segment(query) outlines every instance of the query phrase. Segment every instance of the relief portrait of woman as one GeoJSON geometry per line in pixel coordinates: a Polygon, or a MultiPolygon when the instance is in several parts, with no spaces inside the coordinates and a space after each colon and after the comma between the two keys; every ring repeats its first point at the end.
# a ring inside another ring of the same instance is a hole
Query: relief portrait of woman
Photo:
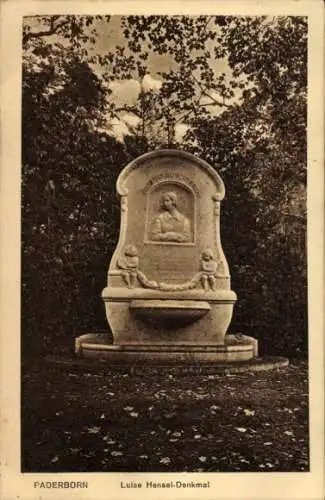
{"type": "Polygon", "coordinates": [[[175,192],[166,192],[161,199],[162,212],[154,217],[151,228],[151,238],[153,241],[176,242],[189,242],[191,239],[191,227],[190,222],[187,217],[182,214],[177,208],[177,196],[175,192]]]}

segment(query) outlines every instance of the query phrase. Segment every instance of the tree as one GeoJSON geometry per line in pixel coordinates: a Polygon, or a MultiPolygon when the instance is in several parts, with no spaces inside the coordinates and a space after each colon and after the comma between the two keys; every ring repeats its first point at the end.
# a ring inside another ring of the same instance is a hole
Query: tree
{"type": "Polygon", "coordinates": [[[110,16],[86,16],[64,15],[54,15],[52,16],[33,16],[24,18],[23,29],[23,47],[25,51],[29,49],[34,50],[40,43],[43,47],[48,41],[50,36],[55,38],[50,39],[50,43],[56,45],[57,36],[60,41],[68,43],[70,47],[82,54],[87,56],[87,51],[86,44],[90,43],[94,44],[96,39],[97,33],[96,24],[100,22],[110,22],[110,16]]]}
{"type": "MultiPolygon", "coordinates": [[[[209,107],[214,112],[229,108],[236,91],[239,96],[243,87],[243,81],[237,82],[223,73],[219,74],[215,67],[215,59],[223,60],[226,53],[224,48],[217,44],[218,40],[214,17],[200,16],[196,17],[184,16],[130,16],[121,18],[121,26],[125,38],[126,46],[118,46],[104,55],[97,55],[97,63],[109,70],[103,75],[108,81],[117,80],[136,79],[141,82],[145,75],[150,74],[151,56],[166,54],[173,60],[170,71],[158,72],[162,85],[160,92],[156,93],[151,108],[151,113],[159,123],[160,131],[164,130],[166,138],[164,142],[171,147],[176,126],[180,123],[187,123],[189,117],[208,112],[209,107]]],[[[152,95],[140,93],[139,106],[143,101],[152,99],[152,95]]],[[[136,109],[129,108],[127,112],[133,112],[137,115],[136,109]]],[[[149,129],[147,136],[153,131],[149,129]]]]}
{"type": "MultiPolygon", "coordinates": [[[[111,22],[107,17],[71,16],[43,17],[24,27],[23,110],[23,196],[26,221],[24,228],[25,246],[33,260],[34,277],[37,275],[37,260],[43,252],[49,257],[47,276],[51,274],[50,265],[57,258],[56,269],[63,268],[70,280],[65,287],[72,289],[74,280],[78,280],[85,300],[89,283],[77,278],[91,273],[91,266],[81,273],[76,260],[88,260],[87,248],[93,247],[92,264],[96,261],[96,250],[106,257],[113,248],[117,236],[119,213],[112,186],[121,167],[143,152],[159,147],[180,147],[201,156],[217,168],[225,181],[228,196],[223,204],[223,240],[233,277],[233,286],[240,298],[233,324],[234,329],[258,334],[271,353],[275,343],[288,352],[306,348],[306,257],[304,245],[306,226],[305,201],[306,166],[306,86],[307,28],[306,19],[298,17],[157,16],[128,16],[120,19],[125,42],[104,53],[96,53],[97,28],[111,22]],[[127,105],[117,105],[112,96],[111,82],[134,78],[140,82],[139,100],[127,105]],[[153,58],[164,54],[170,59],[170,69],[159,72],[160,89],[148,89],[143,83],[151,71],[153,58]],[[136,117],[122,143],[108,136],[111,118],[122,120],[126,113],[136,117]],[[187,130],[183,140],[177,140],[175,131],[180,124],[187,130]],[[68,269],[71,259],[75,259],[72,269],[68,269]]],[[[60,326],[77,324],[65,317],[60,326]]],[[[70,296],[72,312],[78,292],[70,296]]],[[[89,323],[99,324],[94,316],[89,323]]]]}
{"type": "Polygon", "coordinates": [[[293,352],[307,348],[307,287],[305,239],[306,229],[306,164],[307,24],[304,18],[280,18],[227,18],[222,33],[227,49],[229,63],[235,76],[245,75],[252,86],[245,90],[243,104],[232,109],[215,118],[197,120],[194,129],[187,136],[196,146],[196,151],[201,152],[214,163],[219,164],[229,190],[225,218],[225,240],[237,243],[227,246],[237,277],[235,285],[244,297],[250,289],[249,297],[240,302],[240,314],[245,321],[247,329],[254,327],[269,349],[274,349],[274,329],[278,330],[280,335],[276,337],[278,348],[293,352]],[[254,322],[251,313],[252,309],[257,312],[254,322]],[[263,318],[263,324],[259,321],[258,314],[263,318]],[[251,249],[247,255],[247,245],[251,249]]]}
{"type": "MultiPolygon", "coordinates": [[[[278,349],[274,344],[274,329],[280,330],[276,340],[279,348],[292,352],[306,348],[306,254],[304,240],[306,229],[306,105],[307,83],[307,23],[304,17],[277,17],[149,16],[145,17],[131,16],[121,20],[129,50],[133,55],[133,64],[128,74],[124,69],[123,78],[135,77],[137,64],[141,66],[142,75],[147,72],[150,53],[167,54],[174,60],[171,71],[160,73],[162,85],[159,97],[156,101],[157,117],[166,124],[185,122],[189,126],[182,147],[199,155],[216,166],[223,176],[227,187],[227,198],[224,204],[224,238],[234,277],[234,286],[239,292],[240,300],[233,328],[253,329],[264,341],[269,351],[278,349]],[[220,71],[215,61],[227,59],[228,71],[220,71]]],[[[125,51],[114,56],[111,52],[108,56],[118,69],[125,51]]]]}
{"type": "MultiPolygon", "coordinates": [[[[22,222],[23,257],[22,275],[23,289],[23,323],[24,327],[23,348],[31,354],[31,347],[52,349],[65,343],[72,346],[71,333],[75,329],[80,332],[97,324],[103,328],[104,316],[100,314],[100,294],[106,279],[106,255],[113,251],[119,222],[119,216],[114,187],[119,170],[125,162],[124,146],[104,132],[109,114],[109,93],[84,57],[75,40],[66,44],[49,38],[49,33],[43,29],[35,33],[27,29],[25,39],[25,56],[23,62],[22,125],[23,134],[22,149],[22,222]],[[89,248],[93,257],[89,261],[89,248]],[[85,303],[89,306],[85,313],[85,303]]],[[[70,36],[69,27],[75,25],[72,19],[61,16],[47,21],[50,25],[70,36]]],[[[84,26],[86,21],[79,20],[79,26],[84,26]]]]}

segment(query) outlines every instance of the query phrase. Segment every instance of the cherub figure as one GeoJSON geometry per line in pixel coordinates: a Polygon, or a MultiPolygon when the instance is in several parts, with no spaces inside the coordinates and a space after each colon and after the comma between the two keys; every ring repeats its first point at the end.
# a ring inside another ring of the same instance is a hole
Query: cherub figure
{"type": "Polygon", "coordinates": [[[118,260],[118,266],[122,271],[122,276],[129,288],[134,288],[136,284],[137,274],[137,269],[139,264],[138,249],[133,245],[127,245],[124,251],[124,256],[118,260]]]}
{"type": "Polygon", "coordinates": [[[213,253],[210,249],[207,249],[202,252],[201,257],[201,263],[200,267],[201,273],[201,284],[205,291],[210,289],[215,290],[216,281],[218,265],[219,265],[219,260],[218,262],[214,260],[213,253]]]}

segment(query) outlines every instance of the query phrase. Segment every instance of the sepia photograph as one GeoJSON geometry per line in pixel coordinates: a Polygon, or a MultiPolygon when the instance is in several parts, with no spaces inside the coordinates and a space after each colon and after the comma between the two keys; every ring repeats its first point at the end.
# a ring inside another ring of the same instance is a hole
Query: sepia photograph
{"type": "Polygon", "coordinates": [[[23,19],[22,162],[22,471],[77,471],[308,471],[308,348],[306,254],[306,181],[307,19],[303,17],[163,16],[30,16],[23,19]],[[76,360],[87,358],[91,361],[75,372],[76,360]],[[186,218],[176,199],[189,206],[186,218]],[[80,342],[74,357],[75,338],[80,342]]]}
{"type": "Polygon", "coordinates": [[[74,11],[26,12],[20,19],[20,125],[19,206],[20,213],[19,352],[20,445],[19,474],[34,476],[31,485],[35,498],[49,493],[86,495],[92,473],[119,473],[117,484],[122,499],[138,493],[213,498],[218,474],[234,472],[234,481],[246,472],[271,477],[287,473],[311,474],[311,346],[316,337],[311,335],[310,276],[317,263],[310,258],[311,212],[309,119],[310,79],[310,22],[307,14],[282,13],[188,12],[155,13],[109,9],[86,12],[75,5],[74,11]]]}

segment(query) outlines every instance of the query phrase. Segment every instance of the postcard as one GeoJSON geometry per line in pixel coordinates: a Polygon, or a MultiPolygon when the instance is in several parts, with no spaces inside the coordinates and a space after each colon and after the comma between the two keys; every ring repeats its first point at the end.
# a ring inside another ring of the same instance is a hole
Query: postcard
{"type": "Polygon", "coordinates": [[[3,367],[1,376],[3,465],[2,499],[120,499],[144,498],[261,500],[321,499],[324,495],[324,311],[324,7],[321,1],[187,1],[154,3],[147,1],[6,1],[1,8],[1,311],[3,367]]]}

